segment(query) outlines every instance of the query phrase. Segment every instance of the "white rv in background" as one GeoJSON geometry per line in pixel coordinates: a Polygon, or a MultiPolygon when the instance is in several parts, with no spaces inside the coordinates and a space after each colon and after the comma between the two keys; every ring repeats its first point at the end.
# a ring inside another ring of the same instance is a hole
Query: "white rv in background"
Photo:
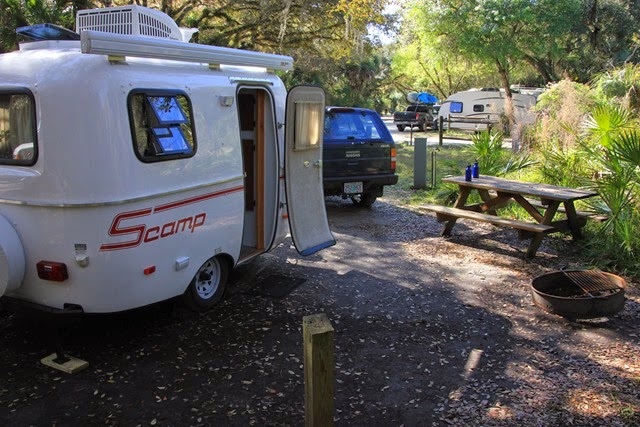
{"type": "MultiPolygon", "coordinates": [[[[503,89],[491,88],[484,88],[480,89],[472,89],[456,93],[448,97],[441,105],[438,116],[443,118],[443,129],[457,129],[469,131],[480,131],[485,130],[490,126],[494,126],[500,123],[502,117],[505,113],[505,94],[503,89]]],[[[513,92],[512,95],[515,119],[516,123],[532,123],[535,118],[535,114],[531,111],[538,97],[531,94],[513,92]]]]}
{"type": "Polygon", "coordinates": [[[296,247],[303,256],[336,243],[328,227],[322,188],[322,136],[325,93],[318,87],[298,86],[289,92],[273,70],[291,70],[292,57],[187,43],[190,31],[181,31],[172,19],[159,11],[133,6],[78,11],[76,32],[47,24],[20,28],[18,33],[31,39],[16,51],[0,55],[0,296],[6,301],[63,313],[67,310],[95,313],[123,311],[181,295],[193,308],[208,309],[221,299],[230,269],[276,247],[290,232],[296,247]]]}

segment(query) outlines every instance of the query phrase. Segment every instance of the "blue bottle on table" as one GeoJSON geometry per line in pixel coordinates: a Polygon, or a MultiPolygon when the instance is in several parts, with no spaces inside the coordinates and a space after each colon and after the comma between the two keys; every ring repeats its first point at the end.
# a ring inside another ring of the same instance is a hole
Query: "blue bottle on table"
{"type": "Polygon", "coordinates": [[[479,178],[479,164],[477,160],[475,160],[475,161],[472,168],[472,177],[475,178],[479,178]]]}
{"type": "Polygon", "coordinates": [[[469,163],[469,165],[467,165],[465,172],[465,181],[471,181],[472,179],[472,167],[469,163]]]}

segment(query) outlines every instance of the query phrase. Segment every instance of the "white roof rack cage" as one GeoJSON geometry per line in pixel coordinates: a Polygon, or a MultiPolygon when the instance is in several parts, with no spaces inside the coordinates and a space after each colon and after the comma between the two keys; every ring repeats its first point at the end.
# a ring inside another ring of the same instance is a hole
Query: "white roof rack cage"
{"type": "Polygon", "coordinates": [[[177,40],[183,40],[183,34],[177,24],[167,15],[161,11],[135,5],[128,5],[119,7],[79,10],[76,17],[76,32],[81,34],[85,30],[91,30],[119,34],[156,37],[177,40]]]}

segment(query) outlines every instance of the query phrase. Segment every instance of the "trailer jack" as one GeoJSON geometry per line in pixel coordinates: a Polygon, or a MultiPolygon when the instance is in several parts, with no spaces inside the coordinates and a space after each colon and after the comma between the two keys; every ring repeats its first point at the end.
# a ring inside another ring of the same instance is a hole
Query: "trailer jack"
{"type": "Polygon", "coordinates": [[[55,349],[55,352],[41,359],[41,363],[52,368],[71,374],[75,373],[84,369],[90,364],[86,361],[82,360],[69,355],[65,354],[59,334],[59,326],[53,322],[47,322],[46,326],[49,337],[55,349]]]}
{"type": "Polygon", "coordinates": [[[67,373],[74,373],[86,368],[89,364],[85,361],[66,354],[63,349],[59,331],[61,325],[79,321],[84,313],[82,307],[74,304],[65,304],[64,309],[58,309],[40,305],[35,303],[5,296],[2,301],[4,307],[16,313],[21,313],[26,314],[40,322],[45,327],[49,342],[53,347],[55,352],[41,359],[42,364],[67,373]]]}

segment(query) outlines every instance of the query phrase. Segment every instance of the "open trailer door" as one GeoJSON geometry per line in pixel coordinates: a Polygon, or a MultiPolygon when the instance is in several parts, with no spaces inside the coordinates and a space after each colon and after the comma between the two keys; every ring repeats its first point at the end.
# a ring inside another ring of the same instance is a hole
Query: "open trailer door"
{"type": "Polygon", "coordinates": [[[325,101],[324,92],[320,87],[296,86],[289,93],[287,99],[285,123],[285,182],[290,230],[295,247],[301,255],[309,255],[335,244],[335,240],[329,228],[324,201],[322,175],[322,150],[324,119],[324,107],[325,101]]]}

